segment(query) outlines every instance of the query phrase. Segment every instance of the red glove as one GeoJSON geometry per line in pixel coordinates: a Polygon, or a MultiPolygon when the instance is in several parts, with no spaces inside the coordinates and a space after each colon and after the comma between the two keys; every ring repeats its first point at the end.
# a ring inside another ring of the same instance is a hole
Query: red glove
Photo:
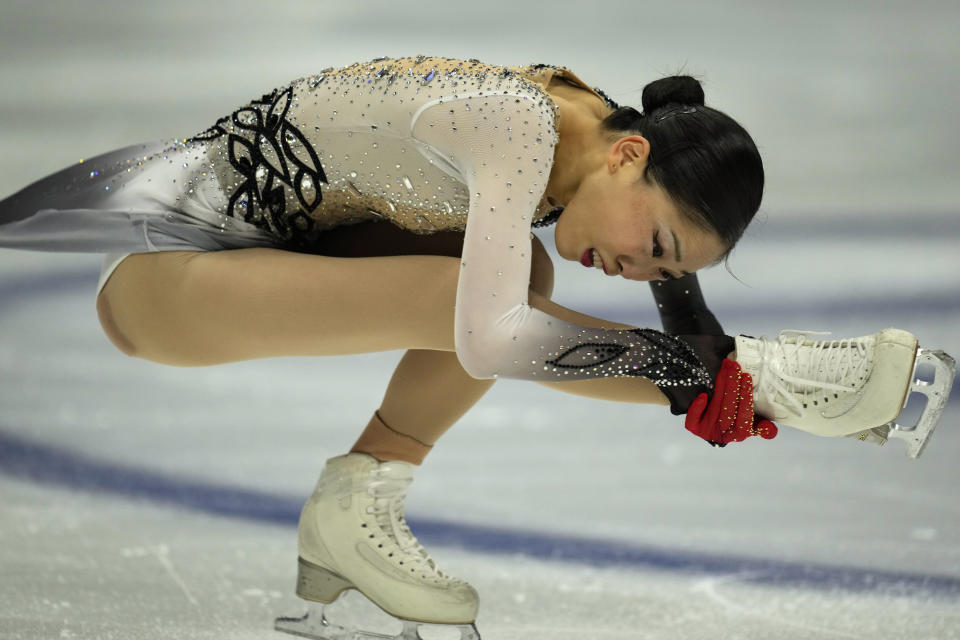
{"type": "Polygon", "coordinates": [[[689,407],[685,422],[686,429],[715,446],[722,447],[731,442],[740,442],[751,436],[760,436],[767,440],[777,436],[778,430],[773,422],[755,416],[753,409],[753,386],[750,374],[743,372],[737,362],[724,358],[717,378],[712,399],[705,393],[700,394],[689,407]]]}

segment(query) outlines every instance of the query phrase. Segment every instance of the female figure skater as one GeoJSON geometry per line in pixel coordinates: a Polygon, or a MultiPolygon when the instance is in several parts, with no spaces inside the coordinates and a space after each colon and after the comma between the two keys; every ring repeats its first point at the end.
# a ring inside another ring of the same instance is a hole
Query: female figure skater
{"type": "MultiPolygon", "coordinates": [[[[694,272],[725,258],[761,205],[762,161],[747,131],[723,113],[705,106],[701,85],[688,76],[660,79],[644,88],[643,112],[620,106],[566,69],[544,65],[513,67],[422,56],[398,59],[381,58],[294,81],[243,106],[192,138],[120,149],[54,174],[0,202],[0,246],[107,253],[96,308],[112,344],[129,355],[174,365],[195,366],[274,356],[343,354],[407,348],[381,404],[349,454],[329,460],[300,518],[298,595],[310,601],[330,603],[345,589],[356,588],[387,612],[408,622],[402,637],[415,638],[418,622],[462,625],[464,637],[473,637],[479,598],[471,586],[441,572],[404,523],[403,500],[413,472],[440,436],[501,377],[528,379],[587,396],[665,405],[686,416],[686,428],[716,445],[777,433],[773,418],[821,435],[848,435],[883,442],[904,403],[917,353],[915,337],[899,329],[830,343],[784,333],[776,340],[728,337],[703,302],[694,272]],[[553,222],[559,256],[610,275],[650,282],[666,333],[621,325],[568,310],[550,301],[553,266],[529,228],[553,222]]],[[[331,627],[311,618],[278,621],[278,629],[330,638],[331,627]]],[[[913,442],[921,448],[932,425],[913,442]]]]}

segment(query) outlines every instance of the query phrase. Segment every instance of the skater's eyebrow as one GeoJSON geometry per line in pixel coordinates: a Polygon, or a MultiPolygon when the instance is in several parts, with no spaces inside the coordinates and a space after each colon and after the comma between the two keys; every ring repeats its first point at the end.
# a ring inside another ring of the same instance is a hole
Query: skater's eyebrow
{"type": "MultiPolygon", "coordinates": [[[[674,257],[676,262],[680,262],[682,259],[682,255],[679,240],[675,232],[671,228],[671,234],[673,241],[674,253],[674,257]]],[[[691,274],[685,270],[681,270],[682,276],[687,276],[691,274]]]]}
{"type": "Polygon", "coordinates": [[[682,259],[682,255],[679,240],[675,232],[676,231],[671,230],[672,237],[674,246],[674,257],[676,262],[680,262],[682,259]]]}

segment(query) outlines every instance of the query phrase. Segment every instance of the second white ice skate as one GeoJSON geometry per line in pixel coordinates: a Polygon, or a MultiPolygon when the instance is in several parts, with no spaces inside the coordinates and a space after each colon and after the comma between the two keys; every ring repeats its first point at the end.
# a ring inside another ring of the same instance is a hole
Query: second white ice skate
{"type": "Polygon", "coordinates": [[[842,340],[819,340],[814,337],[828,334],[800,331],[783,331],[776,340],[737,337],[737,361],[754,379],[756,413],[763,417],[819,435],[830,436],[848,435],[881,444],[890,438],[907,440],[909,457],[917,457],[922,451],[938,423],[951,389],[956,367],[955,360],[942,351],[918,349],[916,338],[908,332],[896,329],[886,329],[876,334],[842,340]],[[897,421],[912,392],[926,396],[926,405],[915,425],[899,425],[897,421]],[[922,380],[918,374],[923,365],[933,367],[932,380],[922,380]]]}
{"type": "Polygon", "coordinates": [[[435,624],[459,631],[461,640],[480,640],[474,623],[478,608],[478,594],[469,584],[443,573],[412,534],[404,519],[404,498],[412,477],[413,465],[401,462],[381,462],[364,454],[355,453],[329,459],[313,494],[302,510],[299,528],[299,550],[297,596],[316,604],[302,617],[276,619],[276,630],[319,640],[351,640],[395,638],[402,640],[418,640],[420,624],[435,624]],[[403,631],[393,635],[363,630],[354,625],[338,625],[330,620],[325,605],[338,600],[342,593],[355,589],[385,612],[403,622],[403,631]]]}

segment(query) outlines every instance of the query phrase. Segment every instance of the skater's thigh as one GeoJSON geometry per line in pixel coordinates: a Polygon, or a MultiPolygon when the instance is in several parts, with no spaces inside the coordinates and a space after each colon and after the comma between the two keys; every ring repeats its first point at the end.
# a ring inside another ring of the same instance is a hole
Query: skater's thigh
{"type": "Polygon", "coordinates": [[[192,366],[276,356],[330,355],[410,348],[453,351],[453,316],[459,261],[451,257],[415,255],[361,258],[334,258],[266,248],[255,248],[213,252],[161,252],[130,255],[117,267],[102,291],[97,303],[105,330],[117,346],[127,354],[169,364],[192,366]]]}

